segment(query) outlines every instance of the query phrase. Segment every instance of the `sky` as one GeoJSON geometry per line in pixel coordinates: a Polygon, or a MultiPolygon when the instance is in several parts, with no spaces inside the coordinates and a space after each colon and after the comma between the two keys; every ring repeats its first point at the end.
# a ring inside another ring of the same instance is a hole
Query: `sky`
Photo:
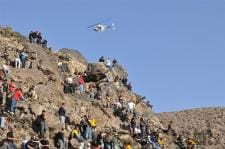
{"type": "Polygon", "coordinates": [[[100,56],[115,58],[125,67],[129,75],[129,81],[132,83],[134,91],[144,96],[154,105],[153,109],[157,112],[165,112],[202,107],[225,106],[225,1],[223,0],[161,0],[76,0],[40,0],[36,1],[26,0],[0,0],[0,25],[13,27],[14,30],[26,35],[32,30],[42,31],[43,37],[47,39],[50,46],[57,50],[61,48],[70,48],[79,50],[85,56],[89,62],[96,62],[100,56]],[[116,27],[116,31],[108,30],[102,33],[93,32],[88,26],[100,22],[107,24],[115,23],[116,27]]]}

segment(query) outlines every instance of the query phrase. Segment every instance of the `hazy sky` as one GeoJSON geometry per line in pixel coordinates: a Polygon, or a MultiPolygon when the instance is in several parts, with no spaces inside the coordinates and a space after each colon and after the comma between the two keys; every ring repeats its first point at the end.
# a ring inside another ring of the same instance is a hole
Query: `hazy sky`
{"type": "Polygon", "coordinates": [[[154,106],[155,112],[172,111],[199,107],[220,106],[225,106],[225,0],[190,0],[186,1],[178,0],[60,0],[40,0],[36,1],[28,0],[0,0],[0,24],[11,26],[17,31],[26,34],[31,30],[38,30],[42,32],[44,37],[54,49],[59,49],[63,47],[71,48],[79,50],[89,61],[94,62],[102,55],[111,58],[117,58],[118,62],[125,66],[129,74],[129,79],[132,83],[135,91],[140,94],[148,97],[154,106]],[[107,31],[103,33],[96,33],[87,28],[88,26],[108,18],[112,19],[103,23],[109,23],[114,22],[116,25],[116,31],[107,31]]]}

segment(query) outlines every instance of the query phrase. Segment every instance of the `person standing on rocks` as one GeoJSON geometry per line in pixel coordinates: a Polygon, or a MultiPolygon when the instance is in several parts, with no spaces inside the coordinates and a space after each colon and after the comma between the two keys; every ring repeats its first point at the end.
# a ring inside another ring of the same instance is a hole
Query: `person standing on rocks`
{"type": "Polygon", "coordinates": [[[22,51],[20,56],[22,64],[22,68],[25,69],[26,65],[27,58],[28,56],[25,49],[22,50],[24,51],[22,51]]]}
{"type": "Polygon", "coordinates": [[[2,85],[1,83],[1,87],[2,101],[2,106],[5,106],[6,102],[7,95],[9,87],[7,80],[8,79],[4,79],[2,85]]]}
{"type": "Polygon", "coordinates": [[[15,113],[15,110],[17,102],[21,100],[21,99],[24,100],[26,99],[23,97],[22,90],[20,87],[18,90],[17,88],[12,96],[10,104],[10,113],[13,114],[15,113]]]}
{"type": "Polygon", "coordinates": [[[80,94],[83,94],[84,90],[84,86],[85,82],[82,74],[81,73],[78,75],[79,79],[79,84],[80,94]]]}
{"type": "Polygon", "coordinates": [[[65,125],[66,109],[65,111],[65,103],[62,103],[61,107],[60,107],[58,112],[59,114],[59,119],[62,124],[65,125]]]}
{"type": "Polygon", "coordinates": [[[41,116],[40,114],[38,118],[39,126],[40,126],[39,129],[39,133],[42,139],[43,137],[44,139],[44,136],[46,132],[47,128],[46,121],[46,112],[47,111],[43,110],[41,116]]]}
{"type": "Polygon", "coordinates": [[[108,57],[106,60],[106,64],[105,64],[107,68],[111,71],[112,69],[112,63],[110,59],[108,57]]]}
{"type": "Polygon", "coordinates": [[[128,102],[127,107],[128,112],[132,114],[134,113],[135,107],[135,103],[133,101],[129,101],[131,102],[128,102]]]}
{"type": "Polygon", "coordinates": [[[20,57],[20,53],[18,49],[16,49],[15,54],[15,65],[14,63],[15,67],[16,68],[21,68],[21,62],[20,57]]]}

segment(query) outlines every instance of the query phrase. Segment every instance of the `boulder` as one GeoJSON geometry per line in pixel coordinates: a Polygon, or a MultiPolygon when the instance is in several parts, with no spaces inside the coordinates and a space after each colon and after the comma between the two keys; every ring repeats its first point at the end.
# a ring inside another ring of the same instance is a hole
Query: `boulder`
{"type": "Polygon", "coordinates": [[[64,65],[65,63],[68,69],[69,69],[70,73],[79,72],[84,72],[87,68],[87,61],[82,55],[79,51],[71,49],[64,48],[60,50],[59,51],[58,55],[59,61],[64,62],[64,65]]]}
{"type": "Polygon", "coordinates": [[[44,106],[41,105],[37,103],[33,103],[29,105],[30,112],[36,115],[39,115],[43,112],[41,111],[45,109],[44,106]]]}

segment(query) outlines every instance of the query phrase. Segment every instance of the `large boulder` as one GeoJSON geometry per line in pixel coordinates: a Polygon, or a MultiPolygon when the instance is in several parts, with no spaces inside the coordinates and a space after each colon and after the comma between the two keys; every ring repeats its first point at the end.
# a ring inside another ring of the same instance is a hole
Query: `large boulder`
{"type": "Polygon", "coordinates": [[[70,73],[79,72],[84,72],[87,68],[87,61],[82,55],[79,51],[71,49],[64,48],[60,50],[59,49],[58,55],[59,61],[63,62],[67,67],[69,69],[70,73]]]}

